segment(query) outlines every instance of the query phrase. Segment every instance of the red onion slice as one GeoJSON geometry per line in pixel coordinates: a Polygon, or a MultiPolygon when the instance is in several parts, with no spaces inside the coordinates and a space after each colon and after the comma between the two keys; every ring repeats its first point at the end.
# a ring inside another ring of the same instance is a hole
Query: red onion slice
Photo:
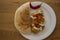
{"type": "Polygon", "coordinates": [[[39,7],[42,5],[38,4],[33,5],[33,3],[30,3],[30,7],[33,9],[36,9],[41,8],[39,7]]]}

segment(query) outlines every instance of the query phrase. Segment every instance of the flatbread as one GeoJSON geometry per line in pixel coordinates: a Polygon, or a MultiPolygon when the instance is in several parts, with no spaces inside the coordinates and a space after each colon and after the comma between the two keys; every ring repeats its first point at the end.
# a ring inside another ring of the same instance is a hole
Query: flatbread
{"type": "Polygon", "coordinates": [[[30,20],[29,9],[30,11],[29,1],[28,3],[23,5],[17,9],[15,16],[15,25],[17,29],[21,32],[25,34],[30,34],[31,33],[30,20]]]}

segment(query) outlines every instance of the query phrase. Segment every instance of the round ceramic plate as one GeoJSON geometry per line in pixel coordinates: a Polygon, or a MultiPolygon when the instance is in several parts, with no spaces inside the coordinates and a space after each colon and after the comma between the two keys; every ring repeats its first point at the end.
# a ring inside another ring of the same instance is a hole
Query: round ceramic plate
{"type": "MultiPolygon", "coordinates": [[[[47,4],[43,2],[34,2],[38,4],[41,3],[43,4],[41,5],[44,15],[46,21],[44,30],[42,31],[37,34],[33,34],[31,33],[30,35],[24,34],[19,31],[25,38],[32,40],[42,40],[46,38],[52,33],[55,28],[56,22],[56,18],[55,13],[51,7],[47,4]]],[[[20,7],[16,10],[15,17],[16,15],[19,9],[20,10],[21,10],[20,7]]],[[[24,4],[26,4],[30,3],[28,2],[26,3],[24,4]]],[[[15,27],[17,28],[16,24],[15,27]]],[[[35,5],[35,4],[34,3],[34,5],[35,5]]],[[[16,18],[17,18],[17,17],[16,16],[16,18]]],[[[15,20],[15,19],[14,18],[14,20],[15,20]]]]}

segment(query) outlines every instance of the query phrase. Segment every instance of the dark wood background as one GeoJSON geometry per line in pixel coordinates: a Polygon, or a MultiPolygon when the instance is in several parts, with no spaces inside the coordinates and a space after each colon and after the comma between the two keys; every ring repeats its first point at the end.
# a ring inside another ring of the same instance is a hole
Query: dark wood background
{"type": "MultiPolygon", "coordinates": [[[[23,4],[29,1],[36,1],[34,0],[0,0],[0,40],[29,40],[25,38],[16,30],[16,29],[14,25],[14,15],[17,8],[23,4]]],[[[39,1],[46,2],[48,4],[54,9],[56,16],[57,20],[56,27],[54,31],[48,38],[44,39],[45,40],[60,40],[60,0],[36,0],[39,1]]]]}

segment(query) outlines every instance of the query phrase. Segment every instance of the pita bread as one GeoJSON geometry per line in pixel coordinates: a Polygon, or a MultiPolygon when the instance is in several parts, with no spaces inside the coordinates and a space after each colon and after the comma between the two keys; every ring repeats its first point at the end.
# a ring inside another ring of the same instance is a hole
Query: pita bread
{"type": "Polygon", "coordinates": [[[30,34],[31,33],[30,22],[29,10],[30,10],[29,2],[26,4],[25,4],[18,8],[15,14],[15,25],[17,29],[21,32],[25,34],[30,34]]]}

